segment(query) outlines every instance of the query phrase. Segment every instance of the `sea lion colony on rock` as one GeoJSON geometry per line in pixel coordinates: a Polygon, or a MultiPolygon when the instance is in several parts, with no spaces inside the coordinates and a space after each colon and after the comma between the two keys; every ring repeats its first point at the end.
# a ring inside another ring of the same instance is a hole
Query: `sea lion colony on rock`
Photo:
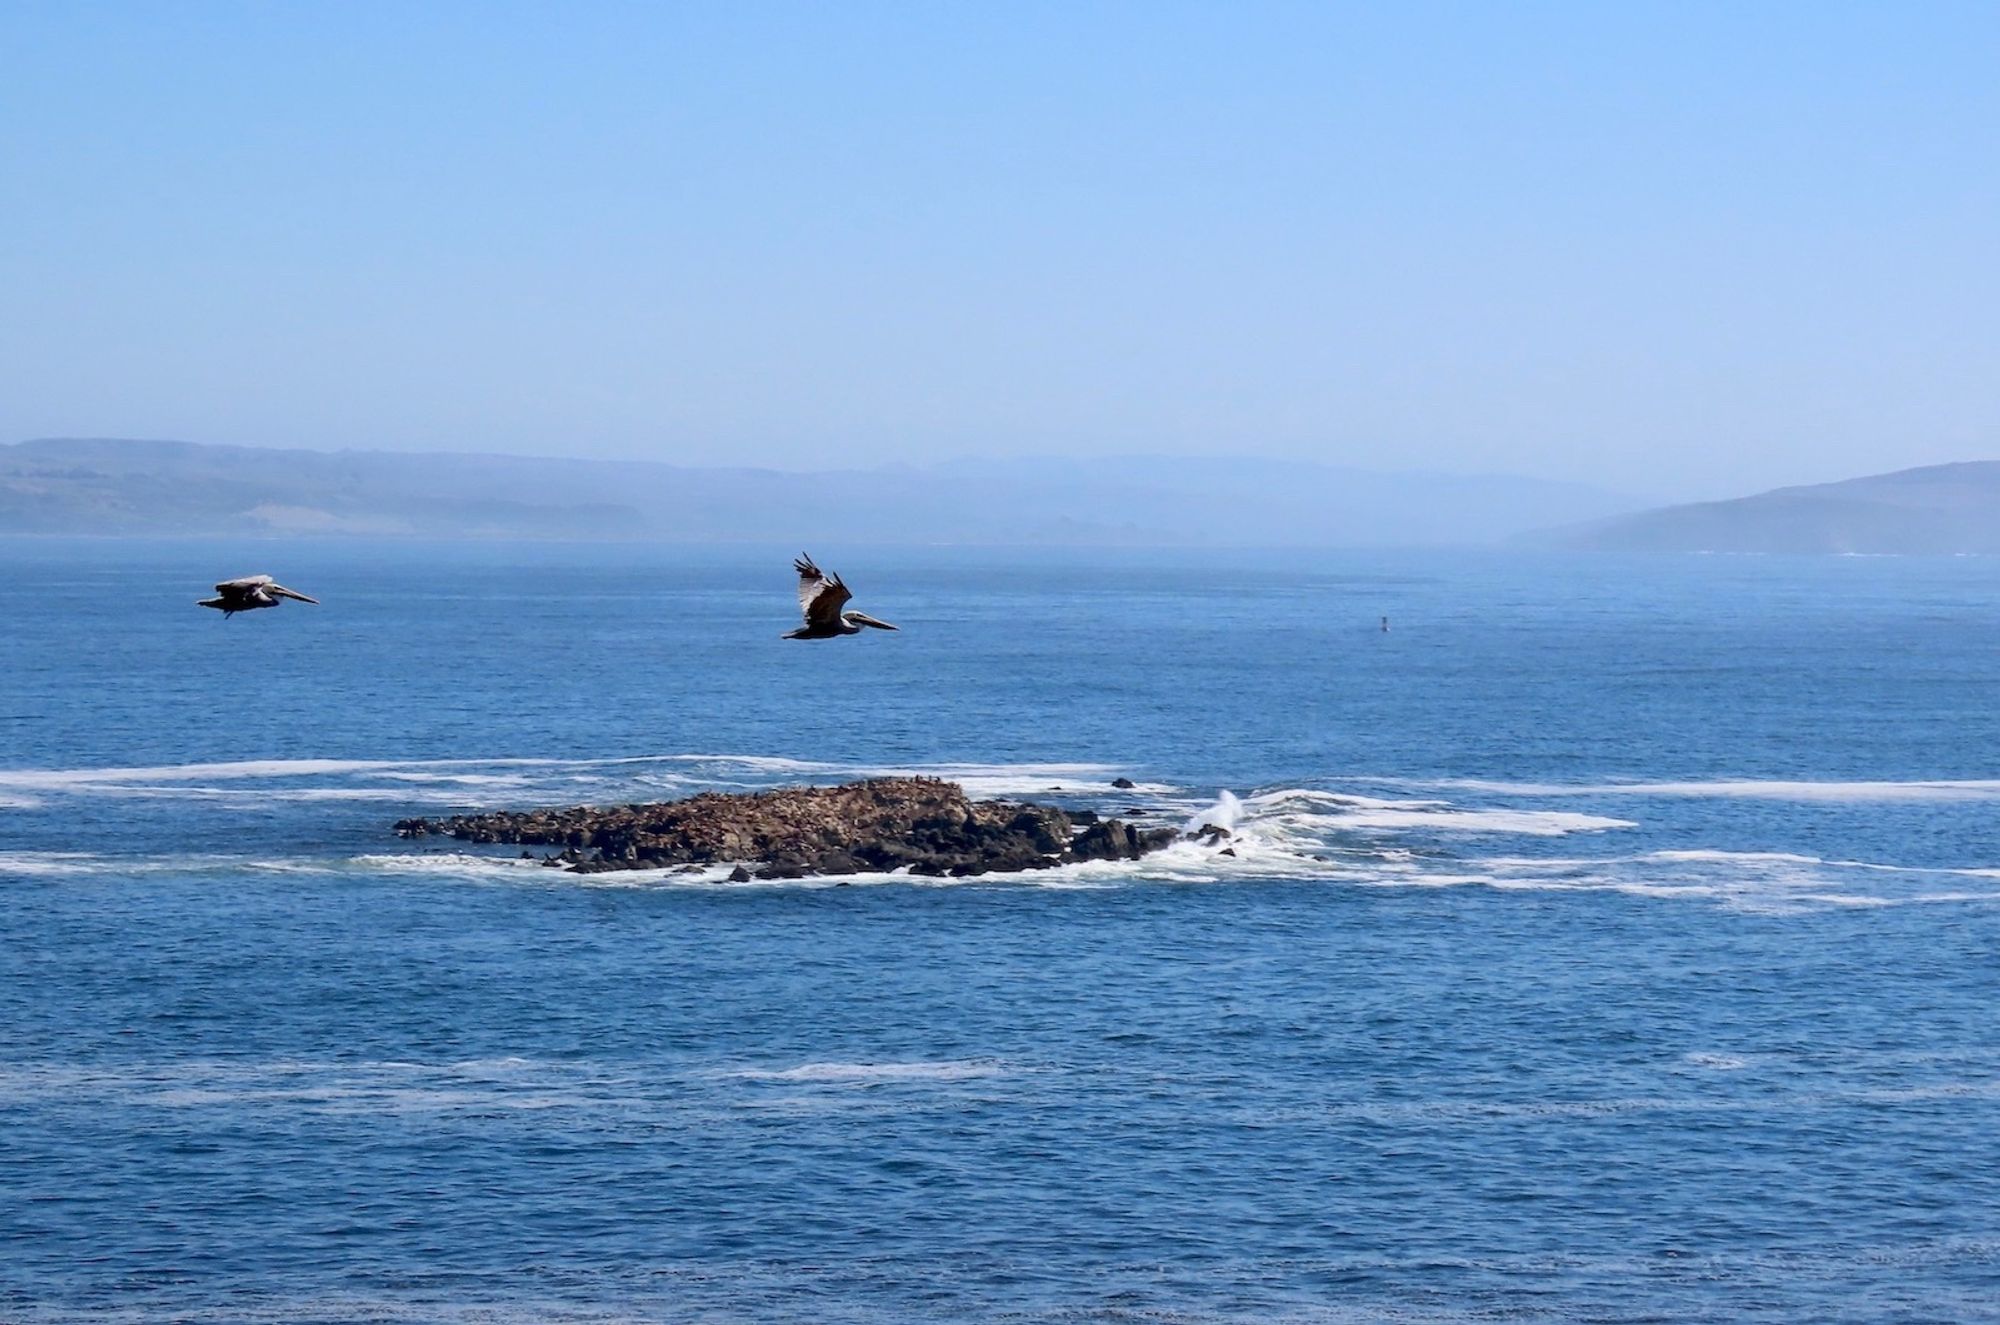
{"type": "Polygon", "coordinates": [[[957,877],[1045,868],[1086,860],[1134,859],[1182,839],[1173,828],[1138,828],[1091,812],[1011,801],[972,801],[960,785],[934,778],[892,776],[830,787],[787,788],[749,794],[709,793],[667,803],[508,812],[399,821],[394,830],[405,838],[441,835],[475,843],[541,845],[562,848],[549,862],[583,872],[739,863],[750,878],[779,879],[906,869],[912,874],[957,877]]]}

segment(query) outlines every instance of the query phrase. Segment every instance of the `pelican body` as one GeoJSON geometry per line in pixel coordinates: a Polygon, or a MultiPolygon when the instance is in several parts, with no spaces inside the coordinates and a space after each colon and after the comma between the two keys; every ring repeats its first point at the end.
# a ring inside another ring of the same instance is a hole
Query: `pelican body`
{"type": "Polygon", "coordinates": [[[257,575],[221,582],[215,586],[216,598],[198,601],[198,605],[223,611],[225,619],[237,612],[278,607],[284,597],[315,605],[318,600],[279,585],[268,575],[257,575]]]}
{"type": "Polygon", "coordinates": [[[799,576],[798,597],[805,625],[781,637],[787,639],[821,639],[859,634],[864,627],[893,631],[899,628],[856,611],[840,611],[853,596],[838,575],[826,576],[808,555],[802,554],[793,564],[799,576]]]}

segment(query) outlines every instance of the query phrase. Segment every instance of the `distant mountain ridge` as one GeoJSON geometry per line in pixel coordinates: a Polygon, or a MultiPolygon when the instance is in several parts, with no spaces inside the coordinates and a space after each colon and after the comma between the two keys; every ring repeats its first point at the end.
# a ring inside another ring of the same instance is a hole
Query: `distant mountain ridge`
{"type": "Polygon", "coordinates": [[[1973,461],[1921,467],[1824,484],[1781,488],[1733,500],[1676,505],[1527,535],[1524,541],[1541,545],[1604,551],[1665,551],[1741,553],[2000,554],[2000,461],[1973,461]]]}
{"type": "Polygon", "coordinates": [[[574,460],[456,453],[326,452],[115,439],[44,439],[0,447],[0,534],[175,535],[330,534],[443,537],[532,537],[696,541],[788,541],[805,536],[877,542],[1311,546],[1487,544],[1542,526],[1637,509],[1643,502],[1586,486],[1517,477],[1390,474],[1289,461],[1198,458],[959,460],[928,466],[804,473],[744,468],[694,468],[639,461],[574,460]]]}

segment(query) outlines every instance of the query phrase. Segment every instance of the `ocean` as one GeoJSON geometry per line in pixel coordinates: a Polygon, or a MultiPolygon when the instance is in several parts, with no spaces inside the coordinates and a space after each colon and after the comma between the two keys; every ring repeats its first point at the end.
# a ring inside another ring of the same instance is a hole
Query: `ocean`
{"type": "Polygon", "coordinates": [[[2000,1320],[2000,561],[1981,558],[1588,558],[1516,553],[808,548],[900,633],[793,643],[793,547],[0,541],[0,1320],[268,1322],[1523,1322],[2000,1320]],[[711,874],[565,874],[506,850],[397,839],[399,817],[843,780],[889,770],[939,773],[975,791],[1236,831],[1234,857],[1196,847],[1015,877],[727,883],[711,874]],[[321,600],[227,619],[193,605],[219,579],[263,571],[321,600]]]}

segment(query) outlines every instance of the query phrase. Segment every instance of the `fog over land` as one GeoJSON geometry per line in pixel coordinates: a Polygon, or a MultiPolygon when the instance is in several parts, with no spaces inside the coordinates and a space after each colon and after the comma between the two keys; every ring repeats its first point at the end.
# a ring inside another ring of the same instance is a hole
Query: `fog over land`
{"type": "Polygon", "coordinates": [[[1525,542],[1587,550],[1757,553],[2000,554],[2000,462],[1982,461],[1920,467],[1833,483],[1781,488],[1734,500],[1677,505],[1532,535],[1525,542]]]}
{"type": "Polygon", "coordinates": [[[1395,474],[1292,461],[1175,457],[955,460],[933,465],[800,472],[487,455],[285,450],[110,439],[57,439],[0,446],[0,533],[115,535],[300,534],[588,538],[688,541],[846,540],[917,543],[1378,546],[1490,543],[1538,528],[1638,509],[1642,500],[1583,486],[1507,476],[1395,474]]]}
{"type": "Polygon", "coordinates": [[[2000,461],[1965,462],[1774,490],[1725,501],[1653,507],[1637,496],[1519,476],[1395,473],[1267,458],[1128,457],[948,460],[934,465],[794,471],[470,454],[290,450],[115,439],[46,439],[0,447],[0,534],[120,536],[307,535],[581,539],[696,542],[838,540],[876,543],[1356,547],[1513,545],[1595,552],[1857,553],[1910,554],[2000,553],[2000,461]]]}

